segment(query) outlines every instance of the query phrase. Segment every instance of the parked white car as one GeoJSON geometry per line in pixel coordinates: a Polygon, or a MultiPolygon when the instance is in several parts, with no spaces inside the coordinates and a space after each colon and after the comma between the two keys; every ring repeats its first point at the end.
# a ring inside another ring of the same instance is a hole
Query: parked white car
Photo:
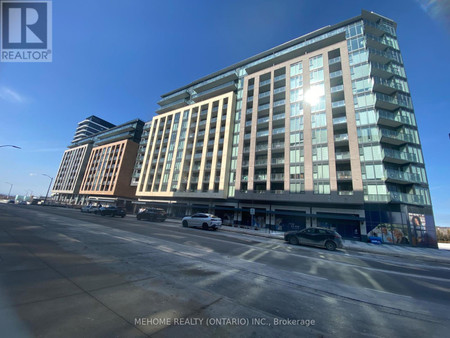
{"type": "Polygon", "coordinates": [[[203,213],[198,213],[191,216],[187,216],[182,219],[182,223],[183,227],[200,227],[205,230],[211,229],[216,230],[222,226],[222,222],[221,218],[218,217],[211,214],[203,213]]]}

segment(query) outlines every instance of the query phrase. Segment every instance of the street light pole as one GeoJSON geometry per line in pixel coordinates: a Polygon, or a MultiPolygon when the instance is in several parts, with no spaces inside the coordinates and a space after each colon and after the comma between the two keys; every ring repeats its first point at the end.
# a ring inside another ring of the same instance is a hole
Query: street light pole
{"type": "Polygon", "coordinates": [[[2,147],[13,147],[14,148],[21,149],[21,147],[14,145],[0,145],[0,149],[2,147]]]}
{"type": "Polygon", "coordinates": [[[10,185],[10,189],[8,195],[8,201],[10,199],[11,189],[12,191],[13,184],[6,182],[5,183],[10,185]]]}
{"type": "Polygon", "coordinates": [[[54,178],[46,174],[42,174],[42,175],[47,177],[50,178],[50,182],[47,192],[46,196],[44,200],[44,204],[45,206],[46,202],[50,189],[53,179],[54,178]]]}

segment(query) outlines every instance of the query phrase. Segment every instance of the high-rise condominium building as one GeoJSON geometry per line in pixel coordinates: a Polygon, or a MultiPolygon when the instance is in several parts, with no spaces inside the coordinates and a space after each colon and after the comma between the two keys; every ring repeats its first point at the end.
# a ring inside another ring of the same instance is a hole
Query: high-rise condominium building
{"type": "Polygon", "coordinates": [[[239,224],[285,230],[319,226],[336,228],[344,237],[365,240],[369,237],[377,237],[387,243],[435,246],[434,220],[422,151],[412,101],[396,33],[396,22],[371,12],[362,11],[361,15],[315,31],[247,59],[162,96],[156,116],[151,122],[144,159],[137,190],[140,201],[165,206],[172,214],[179,215],[201,211],[215,213],[230,225],[239,224]]]}
{"type": "Polygon", "coordinates": [[[104,131],[113,127],[115,127],[115,125],[96,116],[92,115],[81,121],[78,124],[72,143],[75,143],[82,139],[100,132],[104,131]]]}

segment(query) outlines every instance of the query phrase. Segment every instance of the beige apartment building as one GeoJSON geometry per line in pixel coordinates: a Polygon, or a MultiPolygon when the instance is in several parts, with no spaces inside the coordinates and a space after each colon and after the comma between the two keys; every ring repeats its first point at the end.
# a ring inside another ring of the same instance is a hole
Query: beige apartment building
{"type": "Polygon", "coordinates": [[[57,202],[79,205],[91,203],[106,204],[125,206],[131,211],[132,207],[131,201],[135,199],[136,187],[131,185],[131,177],[135,166],[138,147],[141,138],[144,122],[138,119],[132,120],[118,126],[109,123],[95,116],[91,116],[79,123],[75,137],[68,149],[64,153],[52,191],[57,202]],[[100,121],[105,126],[97,133],[95,128],[100,121]],[[88,130],[80,132],[80,125],[88,130]],[[92,128],[87,122],[96,122],[92,128]],[[85,137],[81,137],[82,132],[86,133],[85,137]]]}
{"type": "Polygon", "coordinates": [[[200,211],[218,214],[227,225],[265,227],[280,230],[299,229],[314,226],[334,228],[345,237],[364,240],[380,233],[382,228],[391,233],[402,233],[414,244],[425,238],[422,244],[433,246],[435,237],[434,220],[422,152],[411,99],[397,38],[395,22],[372,12],[362,11],[361,15],[305,35],[212,74],[162,96],[157,115],[152,121],[136,194],[141,203],[163,206],[175,217],[200,211]],[[412,226],[414,216],[423,222],[420,228],[412,226]]]}

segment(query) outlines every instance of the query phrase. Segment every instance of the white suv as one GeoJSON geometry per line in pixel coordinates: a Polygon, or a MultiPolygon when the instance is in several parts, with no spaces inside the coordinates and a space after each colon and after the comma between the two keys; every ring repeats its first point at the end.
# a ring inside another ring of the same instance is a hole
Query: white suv
{"type": "Polygon", "coordinates": [[[222,223],[222,219],[218,217],[211,214],[203,213],[198,213],[191,216],[187,216],[182,219],[182,223],[183,227],[202,227],[202,229],[206,230],[211,229],[216,230],[221,227],[222,223]]]}

